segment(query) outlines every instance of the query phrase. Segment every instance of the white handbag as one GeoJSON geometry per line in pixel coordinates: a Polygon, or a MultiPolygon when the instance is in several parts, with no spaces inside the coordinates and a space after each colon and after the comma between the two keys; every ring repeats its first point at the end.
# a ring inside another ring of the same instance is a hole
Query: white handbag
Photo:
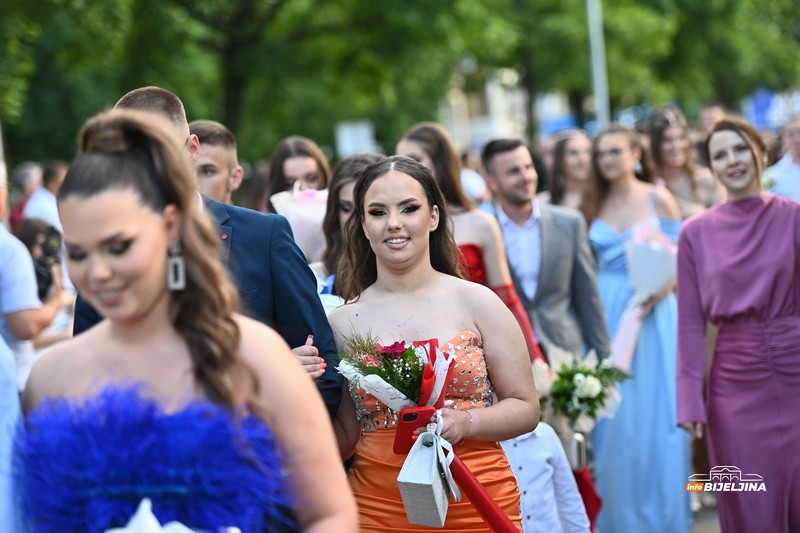
{"type": "Polygon", "coordinates": [[[449,496],[452,491],[455,501],[461,501],[460,493],[450,473],[449,468],[453,453],[451,445],[433,432],[428,431],[420,434],[409,453],[397,478],[402,499],[409,523],[439,528],[443,527],[446,518],[449,502],[449,496]],[[444,448],[448,448],[450,461],[444,454],[444,448]]]}

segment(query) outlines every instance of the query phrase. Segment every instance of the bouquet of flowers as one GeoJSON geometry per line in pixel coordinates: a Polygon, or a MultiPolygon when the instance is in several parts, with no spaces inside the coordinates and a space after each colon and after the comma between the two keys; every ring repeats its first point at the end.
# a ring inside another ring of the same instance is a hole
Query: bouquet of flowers
{"type": "MultiPolygon", "coordinates": [[[[398,411],[401,419],[407,415],[418,416],[416,406],[432,406],[438,410],[444,405],[445,387],[455,363],[454,357],[441,351],[436,340],[408,343],[401,341],[385,346],[368,337],[355,335],[346,340],[346,351],[341,354],[338,369],[344,377],[377,398],[394,411],[398,411]]],[[[450,444],[440,437],[441,423],[428,425],[428,431],[421,434],[416,443],[406,449],[404,445],[398,446],[398,432],[395,437],[394,451],[410,449],[397,480],[409,523],[442,528],[447,512],[449,494],[457,501],[462,498],[450,471],[450,466],[455,458],[450,444]]]]}
{"type": "Polygon", "coordinates": [[[382,345],[370,337],[355,335],[347,339],[345,351],[340,356],[340,363],[337,368],[344,377],[380,400],[394,411],[409,407],[430,405],[440,409],[444,402],[445,385],[451,373],[455,358],[439,349],[437,340],[417,341],[410,343],[398,341],[388,346],[382,345]]]}
{"type": "MultiPolygon", "coordinates": [[[[144,498],[140,503],[135,514],[130,519],[127,523],[126,527],[109,529],[104,533],[195,533],[193,530],[178,522],[174,521],[162,526],[152,511],[152,504],[150,499],[144,498]]],[[[228,531],[227,527],[226,529],[219,531],[228,531]]],[[[230,528],[231,532],[235,528],[230,528]]]]}
{"type": "Polygon", "coordinates": [[[270,201],[278,214],[283,215],[288,221],[291,227],[295,241],[306,257],[309,263],[320,261],[326,245],[322,224],[326,210],[328,189],[316,190],[301,190],[301,180],[296,180],[292,191],[285,191],[274,194],[270,197],[270,201]]]}
{"type": "MultiPolygon", "coordinates": [[[[561,358],[560,364],[552,374],[549,383],[541,376],[537,381],[537,387],[544,381],[540,395],[542,395],[543,411],[550,415],[564,417],[573,430],[585,432],[591,431],[597,418],[614,416],[619,405],[620,397],[616,389],[616,383],[626,380],[628,375],[614,367],[609,357],[598,363],[595,351],[590,351],[584,359],[572,355],[570,362],[561,358]]],[[[553,356],[552,349],[547,354],[553,356]]]]}

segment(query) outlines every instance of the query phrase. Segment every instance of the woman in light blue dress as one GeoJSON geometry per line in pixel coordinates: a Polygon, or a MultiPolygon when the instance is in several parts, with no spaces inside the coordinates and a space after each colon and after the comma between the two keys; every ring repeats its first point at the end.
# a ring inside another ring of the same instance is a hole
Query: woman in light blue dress
{"type": "MultiPolygon", "coordinates": [[[[642,322],[629,371],[631,378],[618,386],[622,400],[614,419],[601,419],[594,432],[597,486],[604,503],[598,519],[598,530],[603,533],[616,532],[689,532],[691,525],[688,496],[684,489],[689,473],[689,441],[687,435],[677,427],[675,390],[677,311],[673,280],[641,304],[642,322]]],[[[676,243],[680,226],[680,215],[676,202],[665,187],[650,183],[636,176],[636,168],[647,168],[634,131],[617,125],[613,125],[599,133],[593,144],[593,177],[583,210],[590,224],[589,239],[597,260],[598,282],[611,338],[617,333],[624,312],[634,294],[629,275],[625,252],[626,244],[633,239],[676,243]]]]}

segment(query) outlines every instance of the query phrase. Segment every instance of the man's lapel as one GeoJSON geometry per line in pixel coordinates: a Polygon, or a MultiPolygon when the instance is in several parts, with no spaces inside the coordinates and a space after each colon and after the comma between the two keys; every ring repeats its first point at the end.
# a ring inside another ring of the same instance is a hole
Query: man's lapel
{"type": "Polygon", "coordinates": [[[225,204],[216,201],[203,195],[203,204],[212,216],[222,248],[221,249],[221,261],[227,266],[230,253],[230,248],[233,235],[233,228],[229,225],[230,215],[225,204]]]}
{"type": "Polygon", "coordinates": [[[540,240],[541,246],[539,272],[537,283],[536,293],[533,300],[534,305],[536,305],[542,293],[542,289],[548,281],[553,267],[549,262],[555,255],[552,248],[555,244],[554,237],[555,233],[554,228],[554,219],[548,205],[540,202],[539,206],[541,211],[540,226],[540,240]]]}

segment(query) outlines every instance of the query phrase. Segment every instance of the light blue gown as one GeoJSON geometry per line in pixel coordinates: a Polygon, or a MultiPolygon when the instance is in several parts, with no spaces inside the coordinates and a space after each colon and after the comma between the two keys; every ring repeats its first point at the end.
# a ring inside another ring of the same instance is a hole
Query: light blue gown
{"type": "MultiPolygon", "coordinates": [[[[600,420],[593,433],[596,462],[597,488],[603,500],[597,526],[599,533],[668,532],[688,532],[691,528],[691,515],[685,485],[689,477],[690,451],[688,433],[677,427],[676,397],[677,308],[675,294],[670,294],[658,303],[643,320],[630,370],[631,378],[618,386],[622,401],[615,418],[600,420]]],[[[598,283],[611,339],[615,335],[623,313],[633,294],[628,275],[625,254],[625,243],[632,238],[636,227],[620,233],[604,221],[597,219],[591,225],[588,237],[597,260],[598,283]]],[[[663,219],[649,220],[672,241],[677,241],[681,222],[663,219]]]]}

